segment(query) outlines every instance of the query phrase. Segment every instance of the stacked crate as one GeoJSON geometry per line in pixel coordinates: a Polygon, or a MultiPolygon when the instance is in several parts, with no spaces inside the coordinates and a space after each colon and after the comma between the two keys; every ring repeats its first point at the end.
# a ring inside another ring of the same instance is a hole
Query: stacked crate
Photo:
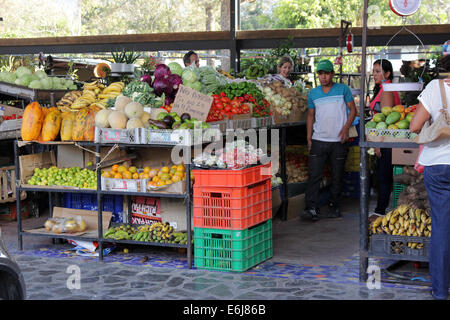
{"type": "Polygon", "coordinates": [[[194,258],[195,268],[206,269],[243,272],[268,259],[273,256],[272,235],[272,201],[270,164],[256,166],[240,170],[193,170],[195,181],[193,190],[194,246],[194,258]]]}

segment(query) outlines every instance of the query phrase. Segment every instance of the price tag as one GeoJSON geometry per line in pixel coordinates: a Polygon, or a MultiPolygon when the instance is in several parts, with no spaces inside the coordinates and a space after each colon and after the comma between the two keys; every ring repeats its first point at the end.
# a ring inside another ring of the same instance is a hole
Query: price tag
{"type": "Polygon", "coordinates": [[[206,119],[210,110],[213,100],[212,96],[205,95],[195,90],[185,86],[180,85],[177,94],[175,98],[173,107],[171,112],[175,112],[180,115],[187,113],[191,115],[191,118],[195,118],[201,121],[206,121],[206,119]]]}

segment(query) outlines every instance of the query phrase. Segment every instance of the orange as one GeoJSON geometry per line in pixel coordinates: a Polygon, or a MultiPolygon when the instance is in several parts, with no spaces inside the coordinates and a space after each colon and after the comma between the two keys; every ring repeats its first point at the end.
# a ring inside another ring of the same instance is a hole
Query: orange
{"type": "Polygon", "coordinates": [[[174,176],[176,176],[180,177],[180,181],[183,177],[184,173],[180,172],[176,172],[174,176]]]}
{"type": "Polygon", "coordinates": [[[128,170],[129,171],[132,173],[136,173],[137,172],[137,168],[135,166],[131,166],[128,170]]]}
{"type": "Polygon", "coordinates": [[[139,179],[143,179],[144,172],[142,172],[137,175],[139,175],[139,179]]]}
{"type": "Polygon", "coordinates": [[[176,170],[178,166],[177,165],[173,165],[171,168],[171,169],[175,169],[176,170]]]}
{"type": "Polygon", "coordinates": [[[184,166],[183,165],[179,165],[177,168],[177,172],[185,172],[186,170],[184,166]]]}
{"type": "Polygon", "coordinates": [[[176,168],[172,168],[172,170],[171,168],[169,173],[172,175],[173,175],[177,172],[176,168]]]}
{"type": "Polygon", "coordinates": [[[122,173],[124,179],[132,179],[132,173],[129,171],[124,171],[123,174],[122,173]]]}
{"type": "Polygon", "coordinates": [[[158,181],[157,184],[157,186],[164,186],[165,184],[165,182],[163,181],[158,181]]]}
{"type": "Polygon", "coordinates": [[[163,173],[161,176],[161,180],[165,181],[170,180],[170,175],[167,173],[163,173]]]}
{"type": "Polygon", "coordinates": [[[127,170],[125,166],[122,165],[118,167],[117,171],[120,173],[122,173],[127,170]]]}
{"type": "Polygon", "coordinates": [[[160,178],[158,176],[154,176],[152,179],[153,182],[158,183],[156,182],[160,181],[160,178]]]}
{"type": "Polygon", "coordinates": [[[157,175],[158,171],[154,169],[152,169],[151,171],[150,169],[149,176],[152,177],[153,177],[157,175]]]}
{"type": "Polygon", "coordinates": [[[175,182],[180,182],[181,181],[181,177],[177,175],[176,175],[172,177],[172,181],[175,182]]]}
{"type": "Polygon", "coordinates": [[[133,173],[132,178],[135,179],[139,179],[139,174],[137,173],[133,173]]]}
{"type": "Polygon", "coordinates": [[[155,186],[157,186],[155,182],[151,181],[150,180],[147,184],[147,186],[157,187],[155,186]]]}
{"type": "Polygon", "coordinates": [[[116,164],[112,166],[112,171],[117,172],[119,167],[119,166],[120,165],[116,164]]]}
{"type": "Polygon", "coordinates": [[[150,173],[151,169],[151,168],[147,166],[145,167],[144,168],[144,173],[150,173]]]}
{"type": "Polygon", "coordinates": [[[167,166],[164,167],[160,170],[164,173],[169,173],[170,170],[169,169],[167,166]]]}
{"type": "Polygon", "coordinates": [[[103,177],[106,178],[110,178],[111,176],[109,172],[108,171],[104,171],[102,174],[103,177]]]}
{"type": "Polygon", "coordinates": [[[117,173],[114,175],[115,180],[116,179],[122,179],[123,178],[122,175],[123,174],[117,173]]]}
{"type": "Polygon", "coordinates": [[[157,175],[159,177],[163,176],[161,175],[165,173],[163,171],[159,171],[157,175]]]}
{"type": "Polygon", "coordinates": [[[142,179],[148,179],[151,177],[146,173],[145,172],[142,176],[142,179]]]}
{"type": "Polygon", "coordinates": [[[173,183],[173,181],[172,180],[168,180],[164,182],[166,183],[164,184],[169,185],[173,183]]]}

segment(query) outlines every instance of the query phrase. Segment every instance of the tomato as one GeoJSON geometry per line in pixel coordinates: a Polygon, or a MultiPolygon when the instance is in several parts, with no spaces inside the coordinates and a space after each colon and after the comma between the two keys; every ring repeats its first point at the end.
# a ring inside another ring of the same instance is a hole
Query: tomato
{"type": "Polygon", "coordinates": [[[238,112],[237,108],[233,107],[232,106],[231,111],[233,114],[237,114],[238,112]]]}
{"type": "Polygon", "coordinates": [[[231,101],[228,97],[224,96],[226,97],[222,97],[221,100],[223,103],[230,103],[231,101]]]}
{"type": "Polygon", "coordinates": [[[225,92],[221,92],[220,95],[222,97],[226,97],[226,93],[225,92]]]}
{"type": "Polygon", "coordinates": [[[215,104],[215,108],[220,110],[224,109],[224,106],[222,102],[219,102],[215,104]]]}
{"type": "Polygon", "coordinates": [[[225,112],[229,112],[231,109],[232,108],[228,105],[226,106],[225,106],[224,110],[225,112]]]}

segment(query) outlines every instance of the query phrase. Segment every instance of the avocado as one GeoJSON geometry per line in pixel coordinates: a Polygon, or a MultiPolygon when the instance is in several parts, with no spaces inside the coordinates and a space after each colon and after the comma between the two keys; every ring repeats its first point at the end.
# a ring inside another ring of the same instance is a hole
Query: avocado
{"type": "Polygon", "coordinates": [[[186,120],[190,120],[191,118],[190,114],[186,113],[183,113],[180,117],[182,122],[185,122],[186,120]]]}

